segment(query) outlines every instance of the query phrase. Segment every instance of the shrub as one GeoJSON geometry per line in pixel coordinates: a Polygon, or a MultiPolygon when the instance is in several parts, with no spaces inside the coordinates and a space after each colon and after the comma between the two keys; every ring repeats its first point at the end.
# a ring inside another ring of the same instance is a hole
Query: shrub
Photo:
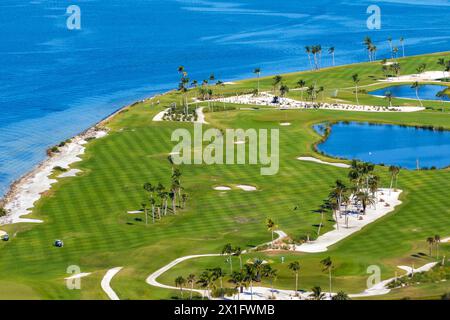
{"type": "Polygon", "coordinates": [[[0,217],[6,216],[7,214],[7,210],[2,207],[0,207],[0,217]]]}

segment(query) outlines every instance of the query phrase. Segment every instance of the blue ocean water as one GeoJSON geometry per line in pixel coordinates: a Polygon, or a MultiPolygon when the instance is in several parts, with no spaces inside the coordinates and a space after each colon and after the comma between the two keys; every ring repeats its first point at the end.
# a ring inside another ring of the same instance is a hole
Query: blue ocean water
{"type": "MultiPolygon", "coordinates": [[[[368,34],[378,45],[380,58],[389,56],[387,39],[390,35],[396,42],[403,35],[407,55],[450,50],[450,36],[448,18],[450,14],[450,2],[446,0],[376,0],[381,9],[382,26],[380,30],[368,30],[366,26],[367,8],[373,1],[331,0],[299,1],[251,0],[222,1],[191,0],[1,0],[0,8],[0,194],[4,193],[9,184],[44,159],[46,148],[74,135],[92,125],[124,104],[175,87],[178,76],[176,70],[179,64],[186,66],[191,79],[203,80],[213,72],[219,79],[228,80],[250,76],[252,68],[261,67],[264,75],[308,68],[308,60],[304,50],[305,45],[320,44],[324,47],[336,46],[336,62],[340,64],[363,61],[366,57],[361,41],[368,34]],[[66,8],[70,5],[78,5],[81,10],[81,30],[68,30],[66,8]]],[[[330,65],[331,57],[324,52],[323,65],[330,65]]]]}
{"type": "MultiPolygon", "coordinates": [[[[387,91],[392,93],[393,97],[400,98],[417,99],[416,89],[411,88],[411,85],[396,85],[369,92],[369,94],[380,96],[384,96],[387,91]]],[[[450,101],[450,97],[447,95],[440,97],[436,95],[449,87],[445,86],[437,85],[421,85],[418,89],[418,95],[420,99],[427,100],[439,100],[450,101]]]]}
{"type": "MultiPolygon", "coordinates": [[[[388,125],[361,123],[352,122],[350,123],[340,123],[332,125],[332,129],[330,134],[326,141],[318,145],[319,150],[329,155],[349,159],[356,159],[376,164],[395,165],[410,169],[417,169],[417,159],[421,168],[444,168],[450,166],[450,131],[437,131],[392,125],[388,125]]],[[[316,126],[316,130],[320,133],[320,127],[316,126]]]]}

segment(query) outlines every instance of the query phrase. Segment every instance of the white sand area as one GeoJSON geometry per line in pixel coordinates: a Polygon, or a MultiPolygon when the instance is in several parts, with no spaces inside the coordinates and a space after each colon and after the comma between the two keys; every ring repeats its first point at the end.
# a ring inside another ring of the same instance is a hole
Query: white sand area
{"type": "Polygon", "coordinates": [[[101,283],[101,287],[103,290],[111,300],[120,300],[120,299],[113,289],[111,288],[110,283],[112,279],[123,267],[114,267],[116,268],[109,269],[106,273],[102,279],[101,283]]]}
{"type": "Polygon", "coordinates": [[[333,226],[334,230],[328,232],[320,236],[314,241],[307,242],[300,245],[295,245],[293,249],[296,251],[313,253],[318,252],[324,252],[328,250],[328,247],[333,245],[365,227],[367,225],[375,221],[389,213],[394,211],[395,207],[401,204],[399,197],[402,191],[400,190],[391,190],[383,188],[378,190],[376,197],[377,201],[376,205],[367,207],[366,214],[359,213],[360,208],[358,208],[354,205],[350,205],[346,210],[342,207],[342,214],[337,213],[338,219],[338,223],[333,226]],[[346,216],[348,216],[348,228],[346,222],[346,216]]]}
{"type": "Polygon", "coordinates": [[[81,170],[77,169],[71,169],[71,170],[61,173],[58,177],[58,178],[62,178],[71,177],[77,176],[77,174],[82,172],[81,170]]]}
{"type": "Polygon", "coordinates": [[[342,163],[338,163],[326,162],[316,158],[312,157],[299,157],[298,160],[312,162],[333,166],[341,168],[350,168],[351,166],[347,164],[342,163]]]}

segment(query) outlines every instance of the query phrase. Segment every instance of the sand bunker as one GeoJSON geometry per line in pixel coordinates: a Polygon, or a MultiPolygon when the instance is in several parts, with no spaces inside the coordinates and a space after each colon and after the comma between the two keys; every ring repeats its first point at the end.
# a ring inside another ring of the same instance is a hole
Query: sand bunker
{"type": "Polygon", "coordinates": [[[131,214],[139,214],[144,212],[141,210],[136,210],[134,211],[129,211],[126,213],[131,214]]]}
{"type": "Polygon", "coordinates": [[[350,168],[350,165],[349,165],[342,163],[336,163],[326,162],[316,158],[310,157],[299,157],[298,160],[311,162],[315,162],[320,164],[324,164],[337,167],[344,168],[350,168]]]}
{"type": "Polygon", "coordinates": [[[227,191],[231,190],[231,188],[226,186],[217,186],[219,187],[214,187],[214,190],[219,191],[227,191]]]}
{"type": "Polygon", "coordinates": [[[280,126],[289,126],[292,124],[288,122],[283,122],[285,123],[280,123],[280,126]]]}
{"type": "Polygon", "coordinates": [[[81,170],[77,169],[72,169],[66,172],[61,173],[58,177],[58,178],[73,177],[77,175],[78,173],[82,172],[81,170]]]}
{"type": "Polygon", "coordinates": [[[248,185],[237,185],[236,187],[245,191],[256,191],[257,189],[256,187],[248,185]]]}
{"type": "Polygon", "coordinates": [[[80,273],[73,275],[69,277],[65,278],[65,280],[69,280],[82,278],[87,276],[91,274],[92,273],[80,273]]]}

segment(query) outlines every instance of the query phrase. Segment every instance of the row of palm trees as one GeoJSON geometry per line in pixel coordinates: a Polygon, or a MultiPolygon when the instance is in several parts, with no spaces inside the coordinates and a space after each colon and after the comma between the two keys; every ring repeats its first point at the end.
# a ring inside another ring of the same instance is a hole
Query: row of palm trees
{"type": "Polygon", "coordinates": [[[436,255],[436,259],[439,259],[439,245],[441,241],[441,237],[439,235],[435,235],[432,237],[428,237],[426,240],[426,241],[429,246],[429,255],[431,258],[432,254],[432,249],[435,248],[436,255]]]}
{"type": "Polygon", "coordinates": [[[171,199],[171,210],[173,214],[177,214],[177,207],[183,209],[188,199],[188,193],[181,193],[184,189],[181,184],[181,179],[182,173],[178,168],[174,168],[171,177],[171,187],[168,189],[161,183],[154,185],[148,182],[143,185],[144,190],[148,193],[148,198],[141,204],[144,211],[145,219],[145,223],[148,224],[148,219],[149,213],[147,209],[149,203],[151,207],[150,215],[154,224],[157,219],[159,220],[168,214],[169,204],[168,204],[171,199]],[[178,199],[178,205],[176,204],[178,199]]]}
{"type": "MultiPolygon", "coordinates": [[[[367,53],[368,55],[369,61],[375,61],[376,59],[376,54],[378,50],[377,46],[374,43],[370,37],[366,36],[363,41],[363,43],[366,48],[367,53]]],[[[396,59],[398,56],[399,49],[397,46],[393,46],[393,40],[390,36],[387,40],[389,45],[391,57],[392,59],[396,59]]],[[[402,56],[405,57],[405,53],[404,38],[400,37],[399,41],[402,49],[402,56]]]]}
{"type": "MultiPolygon", "coordinates": [[[[305,46],[305,51],[307,54],[309,63],[311,70],[318,70],[321,68],[322,52],[323,50],[321,45],[319,44],[320,45],[305,46]],[[313,59],[310,58],[312,57],[313,59]]],[[[331,56],[332,60],[332,64],[334,67],[335,63],[335,48],[336,47],[332,46],[328,48],[328,52],[331,56]]]]}
{"type": "MultiPolygon", "coordinates": [[[[275,299],[275,295],[274,284],[278,276],[278,270],[271,267],[270,262],[258,258],[248,259],[245,265],[241,266],[239,271],[231,271],[229,276],[228,283],[232,285],[233,289],[230,293],[237,294],[239,301],[245,287],[250,289],[251,300],[253,300],[253,287],[255,283],[258,283],[265,279],[269,280],[271,289],[271,299],[275,299]]],[[[218,296],[223,297],[225,292],[224,285],[224,279],[227,275],[225,271],[219,267],[207,269],[200,274],[198,278],[195,274],[189,274],[186,279],[181,276],[175,277],[175,286],[180,289],[180,293],[182,300],[184,297],[183,289],[188,285],[190,288],[190,299],[192,299],[192,294],[194,290],[194,283],[206,290],[207,296],[211,298],[211,292],[221,289],[218,296]]],[[[322,267],[322,271],[328,274],[329,282],[329,296],[332,296],[332,272],[334,265],[330,257],[327,257],[319,262],[322,267]]],[[[299,296],[299,275],[301,266],[299,261],[294,261],[289,263],[288,268],[294,275],[295,285],[295,296],[299,296]]],[[[309,297],[312,300],[320,300],[325,299],[326,295],[322,291],[320,287],[316,286],[311,289],[312,292],[309,297]]],[[[338,294],[333,296],[333,300],[348,300],[348,295],[341,291],[338,294]]]]}

